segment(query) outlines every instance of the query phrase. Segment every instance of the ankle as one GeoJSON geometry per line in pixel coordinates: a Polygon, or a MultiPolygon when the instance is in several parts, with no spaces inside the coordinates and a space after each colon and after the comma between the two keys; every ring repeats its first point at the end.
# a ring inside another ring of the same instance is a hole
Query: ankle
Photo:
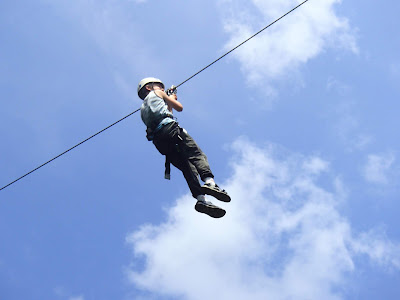
{"type": "Polygon", "coordinates": [[[199,195],[195,198],[199,201],[204,202],[207,201],[205,199],[205,195],[199,195]]]}
{"type": "Polygon", "coordinates": [[[214,180],[214,178],[210,177],[208,177],[204,179],[204,182],[207,184],[211,184],[209,185],[215,186],[216,184],[214,180]]]}

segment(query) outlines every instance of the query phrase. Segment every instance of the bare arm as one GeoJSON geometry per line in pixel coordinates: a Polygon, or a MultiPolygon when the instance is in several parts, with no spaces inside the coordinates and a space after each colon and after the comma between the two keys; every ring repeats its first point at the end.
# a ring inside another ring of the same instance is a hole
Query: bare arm
{"type": "Polygon", "coordinates": [[[154,92],[160,97],[167,103],[168,107],[168,108],[172,113],[172,109],[174,109],[179,112],[181,112],[183,109],[183,105],[178,101],[177,100],[177,95],[175,94],[173,94],[169,96],[163,91],[162,90],[158,90],[154,92]]]}

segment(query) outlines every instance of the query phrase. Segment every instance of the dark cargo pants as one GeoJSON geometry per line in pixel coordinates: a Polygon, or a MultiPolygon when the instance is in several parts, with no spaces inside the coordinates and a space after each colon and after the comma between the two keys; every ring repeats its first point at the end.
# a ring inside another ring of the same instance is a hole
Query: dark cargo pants
{"type": "Polygon", "coordinates": [[[214,177],[212,173],[206,156],[199,147],[192,137],[185,130],[178,126],[178,123],[174,122],[163,126],[154,136],[153,142],[160,153],[167,156],[167,160],[182,172],[191,192],[193,197],[195,198],[199,195],[205,194],[201,191],[201,187],[198,176],[203,180],[208,177],[214,177]]]}

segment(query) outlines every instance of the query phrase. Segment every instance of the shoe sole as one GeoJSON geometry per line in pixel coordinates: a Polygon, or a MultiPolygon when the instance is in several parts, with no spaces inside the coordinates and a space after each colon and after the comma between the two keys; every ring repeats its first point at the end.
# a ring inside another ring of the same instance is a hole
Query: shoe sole
{"type": "Polygon", "coordinates": [[[206,194],[212,196],[217,199],[224,202],[230,202],[231,200],[230,196],[227,194],[211,188],[205,185],[201,187],[201,191],[206,194]]]}
{"type": "Polygon", "coordinates": [[[210,206],[206,204],[196,204],[195,206],[195,210],[201,213],[203,213],[208,215],[211,217],[215,218],[219,218],[223,217],[226,213],[227,212],[223,209],[216,206],[210,206]]]}

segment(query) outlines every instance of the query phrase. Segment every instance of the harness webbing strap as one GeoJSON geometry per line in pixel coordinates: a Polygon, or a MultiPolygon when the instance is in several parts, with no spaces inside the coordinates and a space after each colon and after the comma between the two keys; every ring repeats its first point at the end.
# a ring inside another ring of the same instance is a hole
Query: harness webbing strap
{"type": "Polygon", "coordinates": [[[171,177],[170,174],[171,169],[169,156],[167,155],[166,154],[165,163],[165,174],[164,178],[168,180],[170,180],[171,177]]]}

